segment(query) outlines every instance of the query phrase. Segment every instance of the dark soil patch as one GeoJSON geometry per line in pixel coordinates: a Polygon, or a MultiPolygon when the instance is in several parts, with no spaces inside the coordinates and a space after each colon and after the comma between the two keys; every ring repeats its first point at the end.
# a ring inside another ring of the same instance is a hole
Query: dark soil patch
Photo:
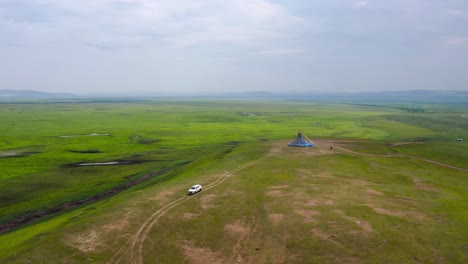
{"type": "Polygon", "coordinates": [[[128,138],[134,143],[142,144],[146,145],[156,143],[161,141],[162,140],[158,139],[145,138],[139,135],[134,135],[128,138]]]}
{"type": "Polygon", "coordinates": [[[134,186],[149,180],[165,173],[176,168],[187,164],[192,161],[185,161],[187,162],[182,162],[171,167],[162,169],[158,171],[146,174],[136,179],[130,181],[124,184],[114,187],[103,192],[89,197],[73,201],[68,202],[58,206],[50,209],[37,211],[26,214],[6,223],[0,224],[0,234],[10,231],[22,225],[30,223],[34,221],[39,220],[51,215],[62,211],[71,209],[103,199],[107,198],[126,190],[134,186]]]}
{"type": "Polygon", "coordinates": [[[77,153],[86,154],[101,153],[103,153],[98,149],[90,149],[86,150],[67,150],[70,152],[77,153]]]}

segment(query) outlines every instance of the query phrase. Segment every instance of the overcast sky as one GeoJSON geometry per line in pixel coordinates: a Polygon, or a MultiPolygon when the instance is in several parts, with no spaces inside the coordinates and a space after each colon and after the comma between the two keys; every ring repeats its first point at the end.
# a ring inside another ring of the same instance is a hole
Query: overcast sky
{"type": "Polygon", "coordinates": [[[0,89],[38,90],[56,92],[88,93],[93,92],[172,91],[210,92],[239,91],[364,91],[423,89],[440,90],[468,90],[468,0],[214,0],[0,0],[0,89]]]}

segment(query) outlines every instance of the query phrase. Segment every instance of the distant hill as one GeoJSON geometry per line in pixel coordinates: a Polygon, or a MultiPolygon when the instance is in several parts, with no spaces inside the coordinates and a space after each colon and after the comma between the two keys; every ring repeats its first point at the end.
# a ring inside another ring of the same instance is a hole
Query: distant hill
{"type": "Polygon", "coordinates": [[[468,91],[445,91],[423,90],[410,90],[408,91],[389,91],[367,92],[336,92],[332,93],[318,92],[307,92],[303,91],[299,92],[277,93],[265,92],[251,92],[232,94],[228,95],[231,97],[242,97],[249,98],[253,97],[260,98],[281,98],[295,100],[300,100],[318,102],[356,103],[371,102],[396,102],[441,103],[468,103],[468,91]]]}
{"type": "Polygon", "coordinates": [[[39,91],[29,90],[0,90],[0,100],[9,99],[48,99],[67,98],[71,98],[76,97],[76,95],[69,93],[52,93],[39,91]]]}
{"type": "Polygon", "coordinates": [[[155,98],[245,98],[272,99],[281,99],[313,102],[334,103],[367,103],[372,102],[379,103],[399,102],[422,103],[464,103],[468,104],[468,91],[451,91],[419,90],[397,91],[356,92],[331,92],[299,91],[276,92],[266,91],[226,92],[208,92],[188,91],[184,92],[170,91],[158,91],[115,93],[104,93],[84,95],[77,95],[70,93],[53,93],[30,90],[0,90],[0,100],[43,99],[79,99],[88,100],[97,98],[102,99],[137,100],[155,98]]]}
{"type": "Polygon", "coordinates": [[[468,103],[468,91],[443,91],[421,90],[411,90],[407,91],[392,91],[372,92],[350,93],[340,93],[321,97],[330,100],[331,100],[333,95],[337,101],[365,102],[371,101],[380,102],[416,102],[423,103],[421,102],[432,103],[468,103]]]}

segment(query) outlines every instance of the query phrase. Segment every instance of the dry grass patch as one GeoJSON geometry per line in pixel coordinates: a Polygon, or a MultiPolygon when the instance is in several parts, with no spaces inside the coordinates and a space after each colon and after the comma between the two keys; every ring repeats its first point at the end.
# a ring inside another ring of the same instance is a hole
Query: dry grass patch
{"type": "Polygon", "coordinates": [[[402,204],[407,206],[412,207],[416,206],[418,204],[416,200],[415,202],[415,199],[410,197],[402,196],[401,196],[398,195],[393,197],[393,202],[398,205],[402,205],[402,204]]]}
{"type": "Polygon", "coordinates": [[[316,199],[313,199],[309,200],[303,205],[307,206],[311,206],[313,207],[321,204],[321,201],[320,201],[316,199]]]}
{"type": "Polygon", "coordinates": [[[397,217],[400,217],[408,219],[415,219],[419,221],[421,221],[427,219],[427,217],[423,214],[419,212],[411,211],[407,211],[393,210],[376,207],[372,205],[366,205],[371,208],[376,212],[380,214],[397,217]]]}
{"type": "Polygon", "coordinates": [[[310,210],[297,209],[293,211],[300,215],[304,217],[304,222],[309,223],[316,223],[317,221],[316,217],[320,214],[318,211],[310,210]]]}
{"type": "Polygon", "coordinates": [[[217,195],[215,194],[205,194],[207,195],[203,195],[200,199],[200,205],[204,210],[215,207],[214,202],[217,197],[217,195]]]}
{"type": "Polygon", "coordinates": [[[328,234],[321,230],[315,227],[313,228],[312,229],[312,234],[317,237],[323,240],[325,240],[339,246],[341,246],[343,245],[339,242],[335,240],[336,236],[337,235],[332,234],[328,234]]]}
{"type": "Polygon", "coordinates": [[[123,219],[118,219],[113,222],[107,224],[103,226],[103,229],[107,231],[121,231],[125,229],[129,226],[130,221],[129,221],[131,213],[132,212],[127,212],[127,213],[123,219]]]}
{"type": "Polygon", "coordinates": [[[280,185],[278,186],[272,186],[268,188],[270,189],[282,189],[290,187],[287,185],[280,185]]]}
{"type": "Polygon", "coordinates": [[[183,262],[187,262],[195,264],[207,264],[205,263],[220,264],[225,263],[221,257],[217,253],[213,252],[210,248],[206,248],[196,247],[194,242],[192,241],[183,241],[179,246],[183,251],[184,256],[186,257],[186,261],[183,262]]]}
{"type": "Polygon", "coordinates": [[[247,233],[250,232],[250,227],[246,227],[242,225],[240,220],[239,220],[235,222],[230,224],[225,225],[224,230],[225,230],[231,233],[237,233],[243,235],[249,234],[247,233]]]}
{"type": "MultiPolygon", "coordinates": [[[[353,179],[349,181],[352,186],[366,186],[370,183],[368,181],[357,179],[353,179]]],[[[357,175],[356,177],[358,177],[357,175]]]]}
{"type": "Polygon", "coordinates": [[[282,222],[284,218],[284,214],[269,214],[268,216],[269,218],[273,224],[274,225],[278,225],[282,222]]]}
{"type": "Polygon", "coordinates": [[[94,251],[103,244],[101,240],[100,235],[96,230],[90,230],[89,232],[82,234],[77,234],[68,236],[68,239],[67,244],[72,247],[76,248],[85,253],[94,251]]]}
{"type": "Polygon", "coordinates": [[[337,213],[343,218],[349,221],[353,222],[357,225],[364,231],[367,233],[373,233],[374,231],[374,230],[370,224],[366,221],[362,220],[358,218],[352,217],[345,214],[341,211],[337,210],[334,211],[337,213]]]}
{"type": "Polygon", "coordinates": [[[184,220],[190,220],[195,218],[201,215],[199,214],[192,213],[188,212],[184,212],[186,213],[183,213],[181,218],[184,220]]]}
{"type": "Polygon", "coordinates": [[[172,189],[174,190],[166,190],[162,191],[157,194],[153,196],[148,198],[148,200],[152,201],[156,201],[160,203],[166,203],[172,200],[169,198],[177,192],[181,191],[181,189],[175,190],[177,189],[172,189]]]}
{"type": "Polygon", "coordinates": [[[333,177],[328,173],[324,172],[319,172],[319,173],[304,169],[297,169],[295,175],[304,181],[305,180],[310,180],[314,182],[315,182],[321,179],[329,178],[333,177]]]}
{"type": "Polygon", "coordinates": [[[271,190],[266,193],[266,195],[274,197],[287,196],[290,194],[284,191],[278,190],[271,190]]]}
{"type": "Polygon", "coordinates": [[[413,178],[413,181],[415,189],[422,190],[426,190],[431,191],[435,189],[431,186],[422,182],[421,179],[417,178],[413,178]]]}
{"type": "Polygon", "coordinates": [[[367,189],[366,192],[367,193],[373,195],[375,195],[379,196],[383,195],[383,193],[379,191],[371,189],[367,189]]]}

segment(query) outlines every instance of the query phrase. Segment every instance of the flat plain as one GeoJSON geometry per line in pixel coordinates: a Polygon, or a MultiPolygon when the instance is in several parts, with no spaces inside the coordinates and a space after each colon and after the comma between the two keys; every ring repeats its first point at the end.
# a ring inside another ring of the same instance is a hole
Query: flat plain
{"type": "Polygon", "coordinates": [[[278,100],[165,99],[161,100],[127,101],[5,102],[0,104],[0,224],[3,230],[0,236],[0,263],[466,263],[468,259],[468,144],[457,139],[468,139],[468,105],[414,104],[331,104],[278,100]],[[300,130],[316,144],[311,148],[293,148],[286,146],[300,130]],[[187,189],[197,182],[206,188],[195,196],[186,196],[187,189]]]}

